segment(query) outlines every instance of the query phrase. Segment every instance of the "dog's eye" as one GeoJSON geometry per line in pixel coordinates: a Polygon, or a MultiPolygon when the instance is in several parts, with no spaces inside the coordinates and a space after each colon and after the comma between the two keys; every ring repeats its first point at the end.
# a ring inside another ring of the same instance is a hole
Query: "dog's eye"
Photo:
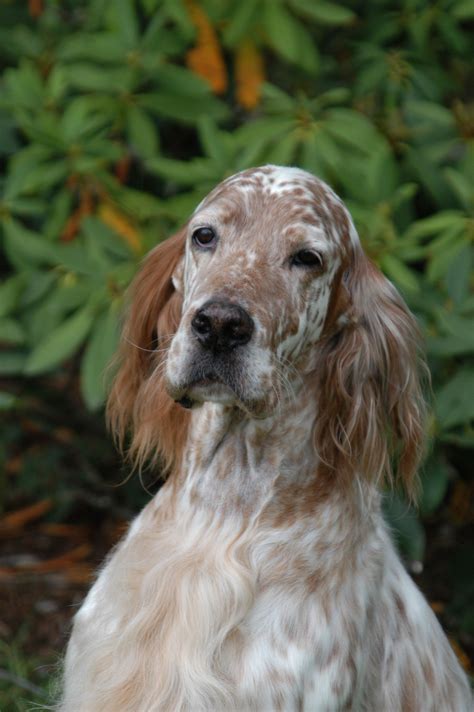
{"type": "Polygon", "coordinates": [[[315,267],[322,268],[324,263],[320,254],[309,249],[302,249],[297,252],[292,256],[291,260],[291,264],[296,266],[309,267],[315,267]]]}
{"type": "Polygon", "coordinates": [[[216,235],[213,229],[209,227],[203,227],[195,229],[192,235],[192,239],[193,243],[200,247],[206,248],[211,246],[215,243],[216,239],[216,235]]]}

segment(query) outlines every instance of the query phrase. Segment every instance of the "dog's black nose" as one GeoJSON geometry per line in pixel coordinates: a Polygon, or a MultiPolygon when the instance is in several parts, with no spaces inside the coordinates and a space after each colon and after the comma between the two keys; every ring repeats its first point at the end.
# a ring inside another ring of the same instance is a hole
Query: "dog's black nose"
{"type": "Polygon", "coordinates": [[[248,343],[253,333],[254,323],[249,314],[240,306],[227,301],[209,301],[197,311],[191,322],[192,330],[199,341],[204,348],[218,352],[229,351],[240,345],[248,343]]]}

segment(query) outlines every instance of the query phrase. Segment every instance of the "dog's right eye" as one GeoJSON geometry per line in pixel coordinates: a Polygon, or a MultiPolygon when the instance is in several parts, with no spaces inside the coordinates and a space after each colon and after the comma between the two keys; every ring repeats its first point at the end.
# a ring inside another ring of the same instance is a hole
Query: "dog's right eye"
{"type": "Polygon", "coordinates": [[[192,239],[193,243],[202,248],[207,248],[213,246],[217,238],[215,233],[213,229],[209,227],[202,227],[196,229],[192,234],[192,239]]]}

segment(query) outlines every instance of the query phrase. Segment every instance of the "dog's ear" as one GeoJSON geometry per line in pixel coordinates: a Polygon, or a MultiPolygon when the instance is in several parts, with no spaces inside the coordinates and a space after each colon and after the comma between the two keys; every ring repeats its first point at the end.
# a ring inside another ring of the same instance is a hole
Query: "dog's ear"
{"type": "Polygon", "coordinates": [[[164,370],[167,351],[180,322],[182,305],[182,297],[175,284],[179,277],[180,265],[184,257],[185,231],[184,229],[156,247],[145,259],[129,290],[130,302],[117,359],[118,370],[108,399],[107,412],[109,425],[121,447],[130,434],[129,456],[134,464],[140,466],[147,460],[161,459],[164,469],[169,471],[179,464],[180,456],[186,436],[189,414],[173,402],[164,389],[164,370]]]}
{"type": "Polygon", "coordinates": [[[318,377],[319,385],[318,417],[315,432],[316,446],[322,460],[340,473],[349,477],[354,471],[359,477],[378,480],[385,477],[392,483],[393,475],[403,485],[410,498],[414,498],[416,491],[416,474],[423,448],[425,425],[425,405],[420,384],[420,371],[424,366],[420,353],[420,337],[416,322],[397,290],[364,254],[354,234],[355,245],[350,265],[340,282],[339,288],[346,290],[345,300],[349,307],[346,323],[323,344],[318,377]]]}

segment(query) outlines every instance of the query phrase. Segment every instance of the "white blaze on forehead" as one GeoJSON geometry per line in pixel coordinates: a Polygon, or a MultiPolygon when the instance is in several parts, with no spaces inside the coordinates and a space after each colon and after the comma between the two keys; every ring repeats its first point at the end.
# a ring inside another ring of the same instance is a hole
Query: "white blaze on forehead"
{"type": "Polygon", "coordinates": [[[309,173],[299,168],[293,167],[278,166],[269,164],[255,169],[241,172],[234,175],[224,181],[221,185],[230,186],[237,186],[250,191],[254,188],[250,181],[257,181],[260,188],[268,195],[281,195],[291,192],[297,188],[307,192],[307,197],[312,197],[309,187],[310,182],[314,183],[318,180],[309,173]]]}

